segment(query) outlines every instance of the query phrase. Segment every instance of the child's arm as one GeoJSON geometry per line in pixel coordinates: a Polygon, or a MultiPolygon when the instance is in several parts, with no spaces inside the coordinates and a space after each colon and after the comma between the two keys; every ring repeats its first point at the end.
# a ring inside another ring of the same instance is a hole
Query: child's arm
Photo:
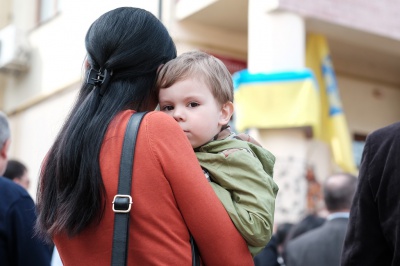
{"type": "MultiPolygon", "coordinates": [[[[245,231],[241,230],[241,227],[236,226],[236,223],[240,220],[238,216],[237,212],[233,211],[232,213],[232,210],[236,210],[232,200],[230,192],[216,183],[212,182],[210,183],[216,194],[228,212],[232,220],[237,222],[233,222],[240,233],[241,233],[242,237],[245,237],[246,233],[245,231]],[[229,208],[231,211],[228,211],[229,208]]],[[[257,242],[258,244],[257,245],[253,245],[249,243],[246,238],[246,242],[249,250],[253,257],[260,253],[268,242],[268,240],[262,240],[268,238],[268,234],[264,235],[266,236],[256,240],[255,235],[249,237],[254,239],[253,243],[257,242]]]]}
{"type": "Polygon", "coordinates": [[[234,152],[228,152],[207,155],[207,160],[202,160],[201,156],[198,157],[203,167],[207,168],[216,184],[212,183],[213,189],[217,194],[230,216],[235,225],[248,244],[253,256],[259,252],[268,242],[272,236],[275,200],[278,188],[272,178],[272,173],[274,158],[272,154],[262,148],[256,148],[263,151],[261,155],[257,152],[258,158],[251,151],[242,149],[235,149],[234,152]]]}

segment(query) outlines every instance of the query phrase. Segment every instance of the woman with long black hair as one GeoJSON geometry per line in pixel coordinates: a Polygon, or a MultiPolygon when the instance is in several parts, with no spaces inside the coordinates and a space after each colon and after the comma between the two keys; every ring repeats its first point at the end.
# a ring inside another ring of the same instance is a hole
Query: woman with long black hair
{"type": "MultiPolygon", "coordinates": [[[[109,265],[111,260],[112,239],[114,222],[114,213],[112,209],[112,201],[117,192],[118,177],[123,139],[128,120],[134,112],[155,110],[158,92],[154,88],[157,68],[176,56],[176,48],[166,29],[156,17],[145,10],[125,6],[108,12],[98,18],[88,30],[85,41],[87,52],[87,79],[82,84],[78,98],[74,106],[42,165],[37,199],[38,207],[37,232],[43,236],[51,238],[56,245],[64,265],[109,265]]],[[[132,183],[132,208],[130,212],[129,233],[128,265],[190,265],[192,260],[190,238],[191,234],[197,243],[204,265],[252,265],[252,259],[244,241],[236,230],[225,210],[205,178],[187,138],[175,121],[164,113],[152,111],[145,116],[139,129],[135,155],[132,183]]]]}

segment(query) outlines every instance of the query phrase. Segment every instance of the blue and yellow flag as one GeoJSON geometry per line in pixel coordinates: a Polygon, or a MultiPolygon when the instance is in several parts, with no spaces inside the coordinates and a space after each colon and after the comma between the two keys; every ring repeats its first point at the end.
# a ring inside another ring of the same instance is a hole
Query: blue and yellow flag
{"type": "Polygon", "coordinates": [[[246,69],[236,73],[233,76],[235,91],[235,125],[238,131],[243,131],[249,128],[276,128],[299,127],[311,126],[314,130],[319,130],[320,116],[319,93],[317,84],[312,72],[308,68],[300,71],[250,74],[246,69]]]}
{"type": "Polygon", "coordinates": [[[306,54],[306,66],[313,71],[320,88],[320,98],[321,114],[320,133],[317,137],[330,144],[335,162],[345,171],[355,173],[357,169],[355,163],[352,150],[351,139],[342,106],[336,79],[327,42],[324,36],[320,35],[310,34],[307,39],[306,54]]]}
{"type": "Polygon", "coordinates": [[[306,61],[307,68],[299,71],[294,71],[271,73],[250,73],[246,70],[239,71],[233,75],[235,91],[235,125],[238,131],[243,131],[249,128],[288,128],[310,126],[313,130],[313,136],[327,143],[331,148],[335,163],[344,170],[355,174],[357,169],[354,161],[351,140],[343,110],[327,43],[324,37],[319,35],[310,35],[307,42],[306,61]]]}

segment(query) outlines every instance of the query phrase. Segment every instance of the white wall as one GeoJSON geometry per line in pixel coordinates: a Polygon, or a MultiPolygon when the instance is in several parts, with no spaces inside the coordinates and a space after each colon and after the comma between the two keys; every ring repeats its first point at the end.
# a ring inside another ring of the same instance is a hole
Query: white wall
{"type": "Polygon", "coordinates": [[[371,81],[359,79],[350,76],[338,75],[337,79],[343,106],[349,127],[351,133],[367,134],[377,129],[398,121],[400,121],[400,88],[385,84],[381,84],[371,81]]]}
{"type": "Polygon", "coordinates": [[[170,22],[170,33],[173,38],[178,50],[178,54],[195,49],[201,49],[207,52],[211,52],[226,56],[244,60],[247,60],[247,34],[239,32],[216,28],[192,22],[170,22]]]}
{"type": "Polygon", "coordinates": [[[31,107],[10,117],[11,132],[11,136],[10,158],[14,158],[24,163],[27,167],[30,175],[31,185],[29,192],[33,198],[36,194],[37,184],[40,166],[42,161],[52,144],[70,109],[71,109],[77,95],[78,84],[58,94],[53,96],[45,101],[31,107]]]}
{"type": "MultiPolygon", "coordinates": [[[[8,76],[8,85],[5,90],[4,97],[4,111],[8,112],[12,111],[28,101],[32,98],[66,87],[80,80],[81,76],[81,68],[85,57],[84,38],[91,23],[102,14],[112,9],[123,6],[131,6],[140,7],[150,11],[157,16],[158,14],[158,0],[150,0],[146,1],[134,0],[99,1],[91,0],[73,1],[63,1],[63,9],[59,15],[48,22],[26,33],[31,46],[31,56],[30,69],[27,73],[16,76],[8,76]]],[[[36,14],[36,8],[25,8],[23,12],[18,9],[14,10],[14,23],[18,24],[20,28],[27,29],[29,24],[32,26],[32,17],[24,14],[29,11],[33,14],[36,14]]],[[[16,3],[21,0],[15,0],[16,3]]]]}

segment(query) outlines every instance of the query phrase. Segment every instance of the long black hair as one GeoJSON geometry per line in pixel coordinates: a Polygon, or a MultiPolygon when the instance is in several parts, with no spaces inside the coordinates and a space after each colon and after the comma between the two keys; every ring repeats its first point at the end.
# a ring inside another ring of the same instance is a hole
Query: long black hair
{"type": "Polygon", "coordinates": [[[91,68],[98,70],[105,69],[112,75],[109,83],[101,95],[98,87],[83,82],[77,100],[42,165],[37,199],[38,207],[38,218],[36,226],[37,233],[45,238],[52,237],[55,233],[64,232],[72,237],[94,222],[99,222],[103,215],[105,206],[104,198],[105,190],[100,171],[99,156],[102,143],[106,130],[110,122],[116,114],[123,110],[132,109],[139,111],[148,109],[152,102],[158,101],[154,85],[158,66],[176,57],[176,48],[166,29],[160,21],[148,11],[142,9],[129,7],[122,7],[109,11],[101,16],[90,26],[85,39],[87,54],[87,72],[91,68]]]}

